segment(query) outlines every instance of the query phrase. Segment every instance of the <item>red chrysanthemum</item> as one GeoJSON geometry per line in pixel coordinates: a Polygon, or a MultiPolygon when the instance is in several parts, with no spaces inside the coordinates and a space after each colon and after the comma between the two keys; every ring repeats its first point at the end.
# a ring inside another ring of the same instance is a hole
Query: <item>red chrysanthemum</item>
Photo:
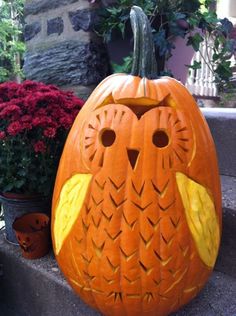
{"type": "Polygon", "coordinates": [[[60,156],[64,145],[64,141],[70,127],[83,104],[83,101],[75,96],[73,92],[63,91],[52,85],[46,85],[42,83],[27,80],[20,84],[13,82],[8,82],[0,84],[0,150],[2,158],[0,169],[2,179],[2,184],[0,184],[0,191],[4,190],[3,182],[6,186],[10,183],[12,187],[12,192],[30,192],[44,194],[48,194],[53,187],[54,179],[60,156]],[[26,170],[30,170],[31,174],[35,174],[35,177],[28,177],[27,181],[22,181],[22,174],[26,170]],[[23,172],[16,173],[16,168],[23,172]],[[13,169],[8,167],[13,165],[13,169]]]}
{"type": "Polygon", "coordinates": [[[6,135],[7,134],[3,131],[0,131],[0,140],[1,140],[5,139],[6,135]]]}
{"type": "Polygon", "coordinates": [[[11,123],[10,123],[7,128],[7,131],[9,135],[14,136],[15,136],[22,131],[22,126],[19,121],[15,121],[11,123]]]}
{"type": "Polygon", "coordinates": [[[45,129],[43,133],[45,137],[50,138],[54,138],[56,134],[56,129],[52,127],[48,127],[50,128],[45,129]]]}
{"type": "Polygon", "coordinates": [[[34,144],[34,149],[35,153],[44,153],[46,150],[46,146],[44,142],[43,141],[39,141],[34,144]]]}
{"type": "Polygon", "coordinates": [[[20,107],[14,104],[11,104],[7,105],[3,108],[1,109],[0,114],[0,118],[3,119],[7,117],[8,116],[17,114],[21,114],[21,111],[20,107]]]}

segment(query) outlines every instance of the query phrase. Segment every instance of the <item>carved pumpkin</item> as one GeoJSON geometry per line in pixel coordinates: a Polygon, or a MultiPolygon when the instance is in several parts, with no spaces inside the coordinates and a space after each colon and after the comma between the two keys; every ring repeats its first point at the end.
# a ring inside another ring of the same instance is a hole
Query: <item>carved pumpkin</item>
{"type": "Polygon", "coordinates": [[[76,119],[67,140],[58,171],[53,200],[52,233],[55,254],[60,267],[70,284],[86,303],[98,310],[104,315],[123,316],[167,315],[176,310],[196,296],[207,280],[213,268],[219,247],[221,226],[221,203],[220,184],[215,149],[208,127],[193,98],[182,84],[169,77],[156,78],[156,65],[150,27],[147,18],[139,7],[133,7],[131,11],[131,20],[134,33],[134,63],[131,75],[117,74],[108,77],[95,89],[76,119]]]}

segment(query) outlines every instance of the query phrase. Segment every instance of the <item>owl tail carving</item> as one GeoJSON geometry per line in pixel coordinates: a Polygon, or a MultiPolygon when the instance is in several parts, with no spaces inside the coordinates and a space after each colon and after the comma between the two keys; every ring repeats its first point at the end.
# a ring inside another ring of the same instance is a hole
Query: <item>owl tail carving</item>
{"type": "Polygon", "coordinates": [[[215,263],[219,247],[220,241],[220,234],[219,221],[217,217],[214,204],[205,187],[195,182],[183,174],[184,173],[176,172],[176,177],[178,188],[181,196],[185,211],[187,222],[197,248],[199,255],[202,260],[208,267],[213,268],[215,263]]]}

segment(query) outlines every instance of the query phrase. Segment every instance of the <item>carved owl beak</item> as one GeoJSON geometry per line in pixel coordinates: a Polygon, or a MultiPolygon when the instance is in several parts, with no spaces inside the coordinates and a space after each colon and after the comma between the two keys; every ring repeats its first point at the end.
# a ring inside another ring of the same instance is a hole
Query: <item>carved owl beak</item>
{"type": "Polygon", "coordinates": [[[131,149],[127,148],[127,152],[129,161],[132,168],[132,169],[136,169],[135,168],[137,161],[137,160],[139,156],[140,151],[136,149],[131,149]]]}

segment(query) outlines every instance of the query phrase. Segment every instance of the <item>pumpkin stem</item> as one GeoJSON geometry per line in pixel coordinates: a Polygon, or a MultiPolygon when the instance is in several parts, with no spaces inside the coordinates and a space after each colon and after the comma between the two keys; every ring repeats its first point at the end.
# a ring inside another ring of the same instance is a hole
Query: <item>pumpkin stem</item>
{"type": "Polygon", "coordinates": [[[158,78],[157,71],[157,64],[155,56],[155,52],[153,38],[150,23],[147,17],[141,8],[137,6],[133,6],[130,12],[130,16],[131,24],[134,36],[134,45],[133,62],[131,74],[134,76],[145,77],[149,79],[153,79],[158,78]]]}

